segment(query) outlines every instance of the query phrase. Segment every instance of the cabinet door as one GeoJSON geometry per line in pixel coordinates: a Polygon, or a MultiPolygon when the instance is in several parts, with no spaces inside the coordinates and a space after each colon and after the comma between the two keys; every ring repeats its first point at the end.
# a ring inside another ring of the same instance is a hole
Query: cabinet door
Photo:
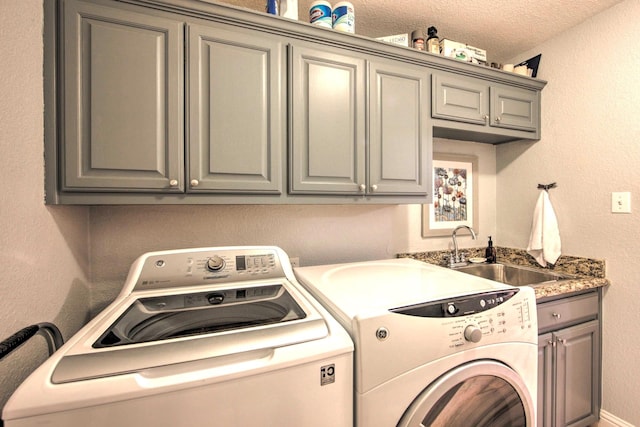
{"type": "Polygon", "coordinates": [[[290,54],[291,61],[290,148],[290,193],[360,194],[365,191],[365,62],[362,58],[341,55],[338,50],[322,50],[318,47],[292,46],[290,54]]]}
{"type": "Polygon", "coordinates": [[[597,421],[598,417],[600,381],[599,368],[600,364],[599,341],[599,324],[596,320],[565,329],[554,333],[557,343],[557,355],[556,359],[557,369],[556,402],[556,426],[587,426],[597,421]]]}
{"type": "Polygon", "coordinates": [[[553,427],[554,401],[555,403],[554,390],[554,377],[553,362],[554,338],[552,333],[549,333],[539,336],[538,347],[538,361],[537,422],[537,427],[553,427]]]}
{"type": "Polygon", "coordinates": [[[368,154],[369,178],[367,192],[378,194],[427,194],[431,187],[431,172],[432,146],[431,127],[428,122],[429,100],[429,75],[423,67],[387,62],[371,62],[369,66],[369,141],[368,154]]]}
{"type": "Polygon", "coordinates": [[[508,87],[491,86],[491,126],[535,132],[539,126],[540,103],[539,98],[539,93],[535,91],[508,87]]]}
{"type": "Polygon", "coordinates": [[[62,151],[64,178],[63,189],[71,191],[183,191],[183,166],[183,23],[175,21],[91,4],[67,1],[64,10],[64,84],[60,91],[64,94],[64,120],[62,135],[62,151]]]}
{"type": "Polygon", "coordinates": [[[283,146],[284,110],[283,82],[286,76],[283,69],[283,45],[276,39],[260,33],[211,24],[211,26],[189,25],[189,146],[189,192],[273,193],[280,194],[282,187],[282,172],[281,155],[283,146]]]}
{"type": "Polygon", "coordinates": [[[432,117],[477,124],[486,125],[489,117],[489,85],[484,83],[480,80],[467,78],[460,75],[434,74],[432,78],[432,117]]]}

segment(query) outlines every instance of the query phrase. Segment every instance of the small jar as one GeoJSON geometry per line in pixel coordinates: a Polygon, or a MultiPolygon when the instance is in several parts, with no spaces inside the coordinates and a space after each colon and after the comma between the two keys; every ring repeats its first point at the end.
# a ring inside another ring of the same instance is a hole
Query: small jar
{"type": "Polygon", "coordinates": [[[412,47],[415,49],[423,51],[425,50],[425,42],[424,33],[420,30],[416,30],[414,31],[413,31],[411,36],[412,40],[412,47]]]}

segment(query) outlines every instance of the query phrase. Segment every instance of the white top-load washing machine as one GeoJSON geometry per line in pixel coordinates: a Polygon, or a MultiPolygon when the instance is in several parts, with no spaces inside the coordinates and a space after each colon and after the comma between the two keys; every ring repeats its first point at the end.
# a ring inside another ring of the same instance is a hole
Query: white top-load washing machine
{"type": "Polygon", "coordinates": [[[123,289],[115,301],[76,334],[21,385],[6,404],[3,414],[6,427],[30,427],[185,426],[245,427],[254,425],[277,427],[353,426],[353,343],[344,329],[296,282],[287,255],[277,247],[224,247],[155,252],[143,255],[133,264],[123,289]]]}
{"type": "Polygon", "coordinates": [[[532,427],[536,424],[537,369],[537,330],[536,303],[533,288],[513,287],[411,259],[388,260],[298,268],[294,270],[298,279],[334,316],[350,333],[355,344],[355,406],[357,427],[440,427],[532,427]]]}

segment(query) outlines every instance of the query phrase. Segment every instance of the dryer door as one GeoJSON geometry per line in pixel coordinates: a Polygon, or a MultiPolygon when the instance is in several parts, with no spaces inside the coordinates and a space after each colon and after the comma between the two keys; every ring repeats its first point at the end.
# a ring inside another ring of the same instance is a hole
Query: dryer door
{"type": "Polygon", "coordinates": [[[521,377],[505,365],[494,361],[476,361],[458,367],[442,376],[423,391],[414,401],[402,417],[398,427],[535,427],[535,406],[530,392],[521,377]]]}

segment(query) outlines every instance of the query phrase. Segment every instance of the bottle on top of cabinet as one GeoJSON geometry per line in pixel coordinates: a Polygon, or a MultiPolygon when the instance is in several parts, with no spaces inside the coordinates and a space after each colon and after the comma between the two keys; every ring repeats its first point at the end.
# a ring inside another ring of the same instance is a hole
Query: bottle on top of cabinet
{"type": "Polygon", "coordinates": [[[440,54],[440,41],[438,36],[436,27],[432,26],[428,28],[427,33],[428,36],[426,42],[426,51],[432,53],[436,54],[440,54]]]}
{"type": "Polygon", "coordinates": [[[281,16],[296,20],[298,19],[298,0],[280,0],[279,5],[279,12],[280,16],[281,16]]]}

